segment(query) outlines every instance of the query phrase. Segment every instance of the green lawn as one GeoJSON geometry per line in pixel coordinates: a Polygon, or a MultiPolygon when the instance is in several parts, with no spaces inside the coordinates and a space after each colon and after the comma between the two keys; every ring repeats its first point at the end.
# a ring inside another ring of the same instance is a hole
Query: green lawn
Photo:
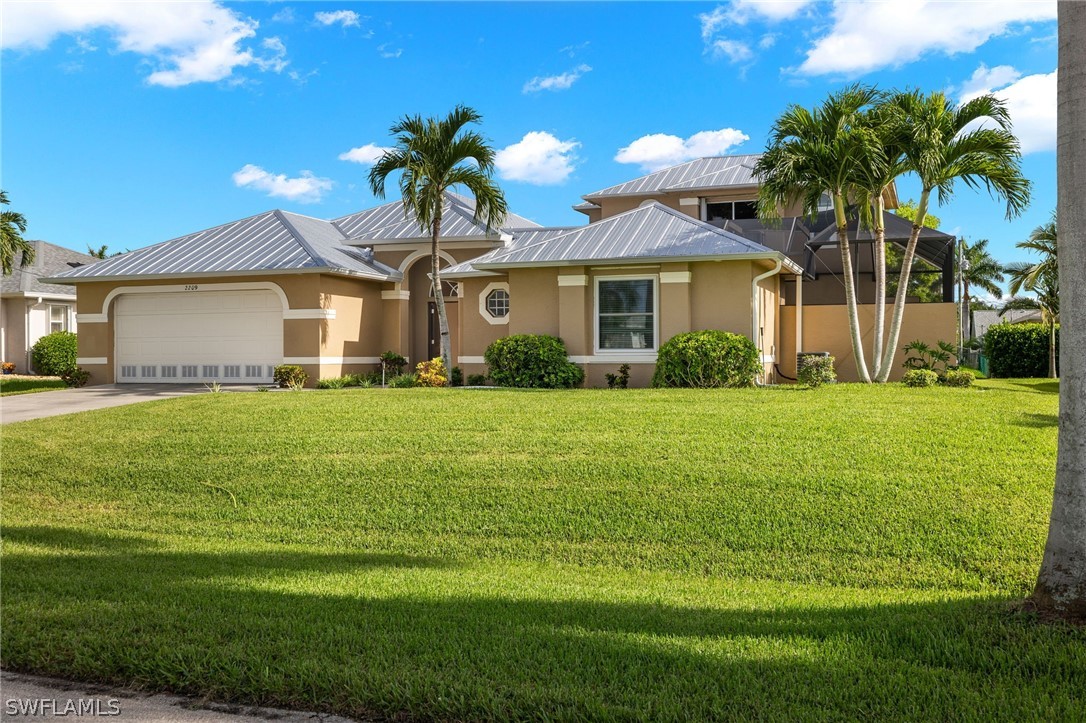
{"type": "Polygon", "coordinates": [[[6,668],[200,694],[220,699],[361,715],[368,712],[448,719],[928,719],[1081,720],[1086,704],[1086,631],[1038,624],[1012,605],[1029,592],[1042,552],[1054,476],[1057,401],[1054,382],[987,380],[968,390],[839,385],[815,390],[627,391],[353,390],[271,394],[205,394],[3,427],[2,665],[6,668]]]}
{"type": "Polygon", "coordinates": [[[60,379],[56,377],[42,377],[11,375],[0,375],[0,396],[5,396],[41,392],[65,388],[66,384],[60,379]]]}

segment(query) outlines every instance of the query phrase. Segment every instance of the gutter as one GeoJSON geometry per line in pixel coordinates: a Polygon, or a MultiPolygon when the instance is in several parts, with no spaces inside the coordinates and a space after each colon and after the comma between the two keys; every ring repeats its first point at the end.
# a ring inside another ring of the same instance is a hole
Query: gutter
{"type": "Polygon", "coordinates": [[[473,263],[477,270],[501,270],[521,268],[532,268],[574,266],[628,265],[632,263],[690,262],[711,261],[720,262],[750,260],[771,260],[790,273],[803,273],[802,268],[778,252],[749,252],[747,253],[681,256],[629,256],[618,258],[592,259],[570,259],[536,262],[531,261],[502,263],[501,261],[473,263]]]}
{"type": "MultiPolygon", "coordinates": [[[[752,292],[751,296],[752,306],[752,338],[758,350],[762,372],[760,372],[759,377],[764,376],[764,355],[761,343],[762,334],[760,332],[760,312],[759,285],[761,281],[777,274],[781,271],[783,265],[782,260],[777,258],[774,268],[755,277],[752,281],[752,292]]],[[[757,383],[764,386],[764,379],[757,383]]]]}

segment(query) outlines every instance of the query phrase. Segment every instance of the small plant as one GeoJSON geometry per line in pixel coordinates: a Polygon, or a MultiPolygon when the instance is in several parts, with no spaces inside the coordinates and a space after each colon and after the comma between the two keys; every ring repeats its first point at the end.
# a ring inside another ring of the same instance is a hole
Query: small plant
{"type": "Polygon", "coordinates": [[[379,359],[381,360],[382,365],[386,378],[390,378],[402,375],[404,369],[408,363],[406,358],[395,352],[389,350],[380,355],[379,359]]]}
{"type": "Polygon", "coordinates": [[[464,382],[464,377],[462,369],[458,366],[454,366],[449,377],[449,386],[458,387],[463,386],[464,382]]]}
{"type": "Polygon", "coordinates": [[[652,383],[653,387],[683,387],[694,388],[751,387],[762,368],[757,347],[745,336],[717,330],[703,330],[677,334],[660,347],[652,383]]]}
{"type": "Polygon", "coordinates": [[[485,386],[487,383],[487,376],[483,374],[472,374],[467,376],[467,386],[485,386]]]}
{"type": "Polygon", "coordinates": [[[815,388],[823,384],[836,382],[837,377],[834,367],[835,358],[832,356],[804,355],[799,358],[799,367],[797,373],[797,382],[811,388],[815,388]]]}
{"type": "Polygon", "coordinates": [[[918,339],[902,347],[906,355],[903,365],[906,369],[915,370],[932,370],[939,374],[945,374],[948,369],[953,368],[950,364],[951,359],[956,356],[956,348],[951,344],[944,341],[938,341],[936,347],[931,347],[918,339]]]}
{"type": "Polygon", "coordinates": [[[618,369],[618,374],[608,373],[605,376],[609,389],[628,389],[630,374],[630,364],[622,364],[618,369]]]}
{"type": "Polygon", "coordinates": [[[414,374],[402,374],[393,377],[387,381],[390,388],[408,388],[416,386],[416,380],[414,374]]]}
{"type": "Polygon", "coordinates": [[[524,388],[569,388],[581,385],[584,378],[584,371],[569,360],[566,348],[561,339],[550,335],[522,334],[497,339],[488,346],[484,354],[484,359],[489,368],[489,378],[500,386],[524,388]]]}
{"type": "Polygon", "coordinates": [[[439,356],[429,361],[420,362],[416,367],[416,385],[428,387],[444,387],[448,385],[448,377],[442,360],[439,356]]]}
{"type": "Polygon", "coordinates": [[[266,386],[262,385],[257,387],[256,391],[259,392],[265,392],[265,393],[270,391],[270,388],[266,386]]]}
{"type": "Polygon", "coordinates": [[[15,370],[16,366],[13,362],[3,362],[2,366],[2,370],[3,374],[13,374],[15,370]]]}
{"type": "Polygon", "coordinates": [[[77,366],[60,375],[63,382],[70,388],[77,388],[85,386],[88,382],[90,377],[90,373],[82,368],[77,366]]]}
{"type": "Polygon", "coordinates": [[[205,383],[205,388],[208,392],[213,393],[223,393],[223,386],[219,382],[215,381],[210,383],[205,383]]]}
{"type": "Polygon", "coordinates": [[[943,384],[950,387],[967,387],[971,386],[976,378],[976,376],[972,370],[964,369],[948,370],[942,380],[943,384]]]}
{"type": "Polygon", "coordinates": [[[287,386],[290,391],[301,391],[304,389],[305,381],[302,379],[296,379],[287,386]]]}
{"type": "Polygon", "coordinates": [[[352,385],[361,388],[371,388],[375,386],[374,382],[370,378],[364,377],[359,379],[352,385]]]}
{"type": "Polygon", "coordinates": [[[298,365],[284,365],[275,366],[273,377],[274,381],[278,384],[280,388],[293,388],[294,384],[303,385],[308,378],[307,373],[298,365]]]}
{"type": "Polygon", "coordinates": [[[319,380],[315,386],[319,389],[341,389],[349,385],[352,380],[352,376],[342,376],[340,377],[328,378],[319,380]]]}
{"type": "Polygon", "coordinates": [[[54,376],[59,376],[77,367],[77,338],[75,333],[61,331],[42,336],[33,346],[31,352],[32,362],[34,370],[41,375],[54,376]]]}
{"type": "Polygon", "coordinates": [[[939,376],[935,371],[928,369],[911,369],[905,373],[902,379],[902,383],[906,386],[915,388],[934,387],[939,381],[939,376]]]}

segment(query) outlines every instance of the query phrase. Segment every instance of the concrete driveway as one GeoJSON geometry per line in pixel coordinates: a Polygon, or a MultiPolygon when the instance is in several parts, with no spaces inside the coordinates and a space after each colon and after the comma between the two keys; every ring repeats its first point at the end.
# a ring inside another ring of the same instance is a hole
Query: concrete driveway
{"type": "MultiPolygon", "coordinates": [[[[40,418],[125,405],[154,400],[208,392],[202,384],[184,385],[126,385],[105,385],[7,396],[0,398],[0,423],[6,424],[40,418]]],[[[230,386],[223,389],[233,391],[253,391],[257,387],[247,386],[230,386]]]]}

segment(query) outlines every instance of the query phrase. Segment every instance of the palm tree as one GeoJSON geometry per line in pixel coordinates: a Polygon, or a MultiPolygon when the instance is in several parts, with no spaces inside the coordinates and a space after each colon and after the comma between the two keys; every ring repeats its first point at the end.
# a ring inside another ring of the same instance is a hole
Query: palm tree
{"type": "Polygon", "coordinates": [[[921,192],[911,234],[905,250],[889,333],[876,381],[887,381],[899,339],[905,308],[910,273],[920,233],[933,192],[941,205],[950,199],[959,180],[972,189],[986,188],[991,195],[1006,200],[1006,215],[1008,219],[1018,215],[1029,204],[1030,184],[1020,171],[1020,144],[1010,129],[1010,119],[1004,102],[990,95],[984,95],[954,107],[941,91],[924,95],[916,91],[897,92],[886,101],[888,109],[895,114],[900,138],[905,142],[906,168],[920,178],[921,192]],[[967,128],[978,121],[993,123],[995,127],[967,128]]]}
{"type": "Polygon", "coordinates": [[[87,250],[87,254],[98,259],[106,259],[109,255],[107,245],[103,245],[97,249],[94,248],[88,245],[87,250]]]}
{"type": "Polygon", "coordinates": [[[452,370],[451,343],[440,273],[439,243],[446,192],[456,185],[463,185],[475,198],[474,221],[484,221],[487,231],[501,226],[507,214],[507,205],[503,192],[492,179],[495,152],[482,135],[464,127],[481,122],[482,116],[470,107],[459,105],[443,119],[405,116],[389,129],[396,138],[395,146],[377,160],[369,174],[370,189],[377,198],[384,198],[386,178],[395,171],[402,171],[399,181],[405,217],[413,213],[422,230],[431,237],[431,275],[439,324],[441,357],[447,370],[452,370]]]}
{"type": "Polygon", "coordinates": [[[1056,353],[1056,326],[1059,322],[1059,276],[1057,254],[1057,221],[1055,215],[1050,221],[1034,229],[1027,241],[1017,243],[1016,247],[1040,253],[1042,258],[1038,263],[1018,262],[1008,264],[1005,269],[1010,278],[1008,289],[1013,298],[1023,290],[1033,293],[1036,298],[1022,297],[1014,298],[1004,306],[1003,312],[1012,309],[1032,308],[1041,310],[1042,320],[1049,332],[1049,378],[1057,378],[1056,353]]]}
{"type": "Polygon", "coordinates": [[[971,303],[970,286],[976,286],[998,300],[1002,297],[1002,290],[999,284],[1005,280],[1003,272],[1004,268],[987,250],[989,240],[983,239],[971,244],[961,238],[958,243],[961,261],[959,271],[959,276],[962,287],[961,297],[963,338],[967,340],[974,336],[971,315],[971,303]]]}
{"type": "Polygon", "coordinates": [[[886,159],[864,113],[872,108],[879,95],[872,86],[854,85],[832,95],[819,106],[809,110],[797,105],[790,105],[772,126],[768,146],[754,168],[760,180],[758,209],[760,218],[771,222],[779,219],[784,208],[800,206],[804,214],[812,216],[817,213],[821,198],[828,193],[833,201],[853,352],[860,380],[871,381],[863,349],[848,232],[846,209],[848,202],[860,195],[862,179],[881,176],[886,159]]]}
{"type": "MultiPolygon", "coordinates": [[[[5,210],[0,213],[0,267],[4,276],[13,274],[16,256],[21,256],[20,267],[30,266],[34,261],[35,255],[35,249],[32,243],[24,239],[21,235],[26,232],[27,222],[22,213],[5,210]]],[[[7,206],[11,204],[5,191],[0,190],[0,205],[7,206]]]]}
{"type": "Polygon", "coordinates": [[[1086,444],[1082,444],[1086,433],[1086,206],[1081,202],[1086,192],[1086,85],[1082,81],[1086,68],[1086,45],[1080,41],[1086,34],[1086,3],[1058,3],[1059,50],[1057,120],[1057,174],[1058,210],[1061,227],[1061,263],[1057,271],[1065,320],[1061,329],[1060,421],[1054,498],[1044,554],[1032,603],[1043,616],[1086,621],[1086,444]]]}

